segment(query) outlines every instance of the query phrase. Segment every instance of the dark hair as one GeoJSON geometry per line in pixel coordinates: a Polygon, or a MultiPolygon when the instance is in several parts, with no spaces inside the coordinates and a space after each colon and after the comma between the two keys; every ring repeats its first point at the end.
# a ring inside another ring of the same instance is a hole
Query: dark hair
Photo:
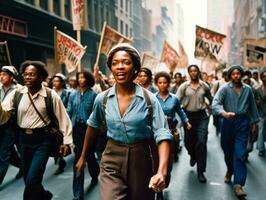
{"type": "Polygon", "coordinates": [[[81,71],[83,72],[78,72],[76,75],[77,84],[79,85],[78,78],[80,74],[83,74],[86,80],[86,83],[89,88],[92,88],[94,86],[95,82],[95,80],[92,74],[88,71],[81,71]]]}
{"type": "Polygon", "coordinates": [[[174,76],[175,79],[176,77],[177,76],[178,76],[182,78],[182,74],[180,72],[176,72],[174,76]]]}
{"type": "Polygon", "coordinates": [[[164,71],[160,71],[162,72],[158,72],[155,76],[154,81],[156,85],[157,83],[159,78],[164,77],[167,81],[169,84],[171,81],[171,79],[170,74],[164,71]]]}
{"type": "Polygon", "coordinates": [[[266,69],[265,69],[261,71],[260,74],[260,79],[262,79],[264,74],[265,72],[266,74],[266,69]]]}
{"type": "Polygon", "coordinates": [[[134,72],[134,79],[136,78],[138,74],[141,67],[141,64],[140,57],[137,51],[133,48],[132,48],[125,46],[118,46],[110,51],[107,58],[107,65],[110,70],[111,70],[112,65],[112,61],[114,54],[118,52],[119,51],[126,51],[129,55],[133,63],[133,66],[136,70],[136,72],[134,72]]]}
{"type": "Polygon", "coordinates": [[[148,77],[150,83],[152,79],[152,71],[149,69],[145,67],[141,67],[143,68],[140,68],[139,74],[140,72],[144,72],[148,77]]]}
{"type": "Polygon", "coordinates": [[[25,71],[26,67],[30,66],[31,65],[35,67],[36,68],[38,72],[38,76],[43,78],[44,81],[48,76],[48,73],[46,69],[46,65],[43,62],[39,61],[25,60],[27,61],[25,61],[21,64],[20,69],[21,74],[23,74],[25,71]]]}
{"type": "Polygon", "coordinates": [[[195,67],[198,71],[199,73],[200,71],[200,70],[198,66],[199,65],[193,64],[191,65],[189,65],[187,69],[188,71],[193,67],[195,67]]]}
{"type": "Polygon", "coordinates": [[[63,88],[66,89],[66,83],[64,79],[60,76],[54,75],[51,79],[52,82],[54,79],[55,78],[59,78],[59,79],[61,83],[63,88]]]}

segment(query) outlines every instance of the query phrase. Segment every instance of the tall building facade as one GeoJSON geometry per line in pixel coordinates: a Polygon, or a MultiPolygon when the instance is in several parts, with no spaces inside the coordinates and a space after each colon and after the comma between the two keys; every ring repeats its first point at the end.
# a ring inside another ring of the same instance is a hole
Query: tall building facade
{"type": "Polygon", "coordinates": [[[255,0],[251,1],[247,0],[234,0],[234,24],[232,32],[235,32],[233,40],[231,47],[232,51],[230,56],[234,63],[243,65],[243,43],[245,38],[257,38],[266,37],[266,0],[255,0]]]}
{"type": "MultiPolygon", "coordinates": [[[[76,38],[76,34],[73,30],[71,18],[71,0],[10,0],[8,1],[0,1],[0,35],[1,41],[7,41],[9,48],[12,64],[18,68],[21,63],[26,59],[41,60],[47,64],[48,70],[51,75],[57,72],[64,72],[64,66],[56,66],[54,58],[54,45],[53,30],[55,25],[60,30],[74,38],[76,38]]],[[[83,69],[92,69],[94,64],[98,47],[98,43],[100,39],[101,23],[106,20],[110,25],[114,27],[116,26],[115,10],[115,0],[103,0],[99,1],[95,0],[88,0],[88,7],[89,29],[81,32],[81,43],[87,46],[86,54],[83,56],[81,65],[83,69]],[[99,12],[94,14],[92,11],[99,12]]]]}
{"type": "Polygon", "coordinates": [[[230,59],[229,59],[231,44],[231,27],[233,20],[233,1],[213,0],[208,0],[207,3],[207,28],[220,33],[226,35],[226,39],[224,40],[222,56],[220,56],[224,58],[219,62],[224,62],[228,63],[230,59]]]}

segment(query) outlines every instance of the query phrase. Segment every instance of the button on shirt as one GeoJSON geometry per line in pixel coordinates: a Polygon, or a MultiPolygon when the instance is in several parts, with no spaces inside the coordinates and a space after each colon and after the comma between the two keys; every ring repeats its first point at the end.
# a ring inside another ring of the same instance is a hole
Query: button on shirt
{"type": "Polygon", "coordinates": [[[176,112],[180,117],[181,119],[183,124],[185,124],[188,120],[186,115],[184,111],[181,107],[180,103],[177,97],[170,93],[168,95],[164,101],[160,96],[158,92],[156,95],[156,96],[163,110],[164,114],[168,117],[172,119],[173,123],[177,124],[178,122],[176,115],[176,112]]]}
{"type": "Polygon", "coordinates": [[[87,89],[82,95],[81,93],[79,89],[75,91],[70,95],[68,103],[67,111],[71,119],[73,127],[75,124],[79,122],[84,123],[87,121],[92,111],[94,101],[97,95],[92,89],[87,89]]]}
{"type": "Polygon", "coordinates": [[[237,115],[246,115],[250,117],[251,117],[251,122],[258,122],[259,120],[259,116],[254,97],[252,90],[248,85],[244,84],[243,83],[240,92],[239,96],[234,88],[233,83],[229,82],[219,89],[214,98],[212,106],[214,114],[220,115],[223,112],[233,112],[237,115]]]}
{"type": "Polygon", "coordinates": [[[183,106],[185,110],[192,112],[197,112],[206,109],[206,107],[205,96],[209,101],[211,105],[212,100],[212,96],[211,95],[209,86],[204,82],[200,80],[199,81],[199,87],[196,89],[192,88],[191,85],[191,81],[187,81],[180,85],[179,89],[178,87],[177,95],[183,106]]]}
{"type": "MultiPolygon", "coordinates": [[[[32,105],[29,99],[28,94],[28,90],[26,86],[24,86],[18,90],[22,95],[20,102],[18,106],[17,115],[17,123],[20,128],[28,128],[32,129],[45,127],[46,125],[41,119],[32,105]]],[[[60,98],[55,91],[51,90],[51,94],[54,114],[58,120],[59,124],[59,130],[63,133],[64,137],[64,144],[72,144],[72,127],[71,122],[68,116],[64,106],[60,98]]],[[[43,85],[40,90],[31,97],[38,110],[42,115],[47,123],[51,123],[47,112],[45,101],[47,94],[46,90],[43,85]]],[[[0,107],[0,123],[5,122],[10,118],[12,110],[14,110],[14,104],[13,100],[15,95],[15,89],[4,101],[0,107]]]]}
{"type": "Polygon", "coordinates": [[[87,122],[89,126],[96,128],[100,127],[106,119],[107,131],[107,136],[120,143],[128,144],[154,138],[158,144],[161,140],[172,140],[172,136],[167,126],[167,123],[165,119],[165,116],[157,99],[152,93],[148,92],[150,97],[153,110],[152,123],[152,127],[150,127],[149,122],[150,118],[146,102],[144,97],[143,90],[139,85],[135,84],[136,93],[125,113],[123,117],[121,117],[118,104],[116,92],[116,84],[111,88],[107,96],[107,101],[106,105],[105,114],[102,105],[105,92],[101,93],[97,96],[94,104],[93,111],[89,118],[87,122]]]}

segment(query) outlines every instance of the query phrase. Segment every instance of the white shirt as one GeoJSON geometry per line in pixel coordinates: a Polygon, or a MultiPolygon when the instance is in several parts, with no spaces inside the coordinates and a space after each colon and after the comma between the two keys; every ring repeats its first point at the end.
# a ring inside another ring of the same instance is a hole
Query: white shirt
{"type": "MultiPolygon", "coordinates": [[[[32,105],[28,96],[28,89],[25,85],[21,88],[17,90],[23,94],[18,107],[17,116],[17,123],[19,127],[24,128],[31,128],[29,129],[40,128],[46,126],[46,125],[41,119],[37,113],[32,105]]],[[[56,93],[56,92],[52,90],[51,93],[53,109],[55,115],[58,120],[59,124],[59,130],[63,133],[64,137],[64,144],[73,144],[72,135],[72,125],[70,119],[62,102],[60,98],[56,93]]],[[[47,93],[45,88],[44,86],[35,94],[33,96],[30,94],[36,107],[41,114],[49,125],[50,121],[45,104],[45,97],[47,97],[47,93]]],[[[15,95],[15,89],[2,103],[0,106],[0,125],[6,123],[9,119],[13,110],[15,109],[13,100],[15,95]]]]}

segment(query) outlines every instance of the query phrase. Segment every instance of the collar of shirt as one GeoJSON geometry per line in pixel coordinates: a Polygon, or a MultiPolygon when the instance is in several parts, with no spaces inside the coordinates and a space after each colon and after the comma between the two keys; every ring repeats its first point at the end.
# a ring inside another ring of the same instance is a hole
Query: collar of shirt
{"type": "MultiPolygon", "coordinates": [[[[241,87],[245,88],[245,87],[249,86],[243,83],[241,83],[241,87]]],[[[233,83],[231,82],[229,82],[229,86],[232,88],[234,88],[233,83]]]]}
{"type": "MultiPolygon", "coordinates": [[[[135,95],[138,97],[144,98],[143,90],[142,90],[141,86],[135,83],[134,82],[134,86],[136,90],[135,95]]],[[[112,87],[111,87],[109,92],[107,96],[108,98],[111,97],[116,96],[116,84],[112,87]]]]}
{"type": "MultiPolygon", "coordinates": [[[[41,89],[31,97],[35,98],[39,95],[44,96],[42,97],[47,97],[47,93],[45,88],[46,87],[42,85],[41,89]]],[[[24,94],[28,93],[28,89],[25,85],[20,91],[23,95],[24,94]]]]}
{"type": "Polygon", "coordinates": [[[160,98],[161,100],[165,102],[167,99],[172,97],[172,93],[171,95],[170,91],[165,99],[161,99],[163,98],[159,95],[159,92],[157,92],[156,95],[156,97],[160,98]]]}

